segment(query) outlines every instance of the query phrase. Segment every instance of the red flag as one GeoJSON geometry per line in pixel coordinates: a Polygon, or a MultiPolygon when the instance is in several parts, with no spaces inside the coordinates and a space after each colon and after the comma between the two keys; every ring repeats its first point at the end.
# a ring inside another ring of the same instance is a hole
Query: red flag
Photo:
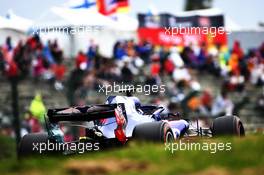
{"type": "Polygon", "coordinates": [[[117,1],[115,0],[97,0],[98,11],[102,14],[105,15],[110,15],[116,12],[117,10],[117,1]]]}
{"type": "Polygon", "coordinates": [[[122,12],[120,13],[127,12],[128,12],[129,8],[129,0],[97,0],[98,11],[102,14],[105,15],[109,15],[113,14],[117,12],[122,12]]]}

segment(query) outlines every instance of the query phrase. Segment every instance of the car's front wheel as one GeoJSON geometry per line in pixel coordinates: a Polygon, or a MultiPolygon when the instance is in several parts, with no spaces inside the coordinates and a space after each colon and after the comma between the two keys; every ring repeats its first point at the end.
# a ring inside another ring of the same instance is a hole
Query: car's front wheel
{"type": "Polygon", "coordinates": [[[213,137],[214,136],[230,135],[237,136],[244,136],[245,134],[244,126],[243,125],[241,121],[238,117],[234,116],[222,116],[224,117],[219,117],[214,120],[211,127],[213,137]]]}

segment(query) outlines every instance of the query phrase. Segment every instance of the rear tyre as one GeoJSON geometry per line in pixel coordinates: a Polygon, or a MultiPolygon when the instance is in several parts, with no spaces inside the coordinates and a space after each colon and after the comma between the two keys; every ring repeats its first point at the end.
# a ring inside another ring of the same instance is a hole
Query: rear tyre
{"type": "Polygon", "coordinates": [[[225,135],[238,136],[244,136],[245,134],[244,126],[243,125],[241,121],[238,117],[234,116],[222,116],[224,117],[219,117],[214,120],[211,127],[213,137],[214,136],[221,136],[225,135]]]}
{"type": "Polygon", "coordinates": [[[163,121],[158,121],[160,122],[154,122],[144,123],[136,126],[133,131],[132,138],[138,140],[148,141],[157,142],[164,142],[162,143],[173,142],[174,140],[174,136],[172,130],[169,125],[169,124],[163,121]]]}
{"type": "Polygon", "coordinates": [[[35,155],[40,154],[39,150],[41,142],[47,144],[44,146],[47,146],[48,138],[48,134],[46,133],[31,133],[26,135],[21,139],[20,144],[18,150],[18,155],[20,158],[26,156],[31,155],[35,155]]]}

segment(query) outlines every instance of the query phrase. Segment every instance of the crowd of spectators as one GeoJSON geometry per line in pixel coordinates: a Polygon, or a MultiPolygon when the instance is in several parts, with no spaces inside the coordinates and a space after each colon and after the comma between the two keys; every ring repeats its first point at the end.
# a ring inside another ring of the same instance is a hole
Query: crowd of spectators
{"type": "MultiPolygon", "coordinates": [[[[231,114],[238,111],[239,106],[244,103],[244,101],[236,105],[229,97],[229,93],[236,92],[243,94],[245,87],[248,83],[257,86],[263,86],[264,80],[264,43],[258,48],[253,49],[247,52],[242,49],[238,41],[236,41],[231,49],[223,45],[205,44],[197,45],[166,47],[154,45],[146,41],[136,42],[132,40],[117,41],[113,48],[113,58],[106,58],[99,54],[99,47],[95,42],[91,40],[86,51],[80,51],[74,59],[75,63],[73,68],[66,67],[63,53],[56,40],[47,42],[45,45],[37,35],[28,38],[25,42],[20,41],[16,46],[12,45],[12,40],[9,36],[0,48],[0,69],[3,75],[8,77],[17,76],[22,78],[33,77],[34,81],[46,80],[50,81],[56,90],[65,90],[69,105],[82,105],[96,103],[95,101],[87,101],[88,92],[92,90],[98,90],[100,84],[124,83],[131,84],[144,84],[155,85],[166,84],[166,94],[152,94],[150,103],[163,105],[171,112],[181,111],[185,115],[189,112],[196,112],[202,116],[218,116],[224,114],[231,114]],[[219,90],[219,94],[212,94],[210,87],[202,87],[198,79],[197,75],[203,75],[210,74],[223,82],[219,90]],[[66,71],[69,71],[69,76],[65,77],[66,71]]],[[[32,111],[28,110],[26,120],[34,124],[39,118],[34,117],[32,111]]],[[[34,126],[32,130],[38,130],[38,126],[34,126]]]]}
{"type": "Polygon", "coordinates": [[[65,65],[63,63],[64,58],[63,56],[63,52],[60,48],[56,40],[52,41],[49,41],[45,44],[41,41],[38,35],[35,35],[30,37],[25,41],[20,40],[17,45],[13,45],[11,36],[6,38],[6,42],[0,46],[0,70],[2,74],[7,77],[18,77],[21,79],[29,77],[33,77],[36,81],[41,80],[47,80],[53,83],[56,89],[62,89],[63,87],[61,82],[63,81],[66,69],[65,65]]]}
{"type": "MultiPolygon", "coordinates": [[[[92,42],[86,54],[80,53],[76,59],[76,64],[77,68],[72,74],[70,83],[74,80],[75,74],[81,69],[87,70],[82,73],[83,77],[72,90],[81,89],[79,95],[82,99],[80,104],[84,104],[86,90],[92,88],[96,89],[100,83],[110,84],[114,82],[133,84],[147,84],[154,85],[165,84],[167,89],[165,94],[154,94],[152,103],[163,104],[168,107],[168,110],[174,110],[178,106],[177,110],[183,110],[183,114],[189,111],[197,111],[200,115],[216,117],[220,115],[238,113],[239,109],[246,103],[247,95],[244,89],[247,84],[251,84],[254,86],[263,86],[264,78],[264,42],[260,47],[248,51],[248,53],[242,49],[238,40],[234,43],[232,48],[228,48],[224,45],[207,44],[197,45],[191,45],[183,47],[165,47],[153,45],[145,40],[137,43],[132,40],[126,40],[124,41],[118,41],[114,46],[112,59],[103,58],[98,51],[98,46],[92,42]],[[202,87],[197,76],[205,74],[215,76],[218,81],[223,82],[219,88],[219,94],[212,94],[210,87],[202,87]],[[241,101],[234,103],[228,95],[233,92],[241,93],[241,101]],[[85,66],[82,67],[80,62],[83,62],[85,66]],[[197,72],[195,76],[192,71],[197,72]]],[[[78,104],[78,100],[71,104],[78,104]]]]}

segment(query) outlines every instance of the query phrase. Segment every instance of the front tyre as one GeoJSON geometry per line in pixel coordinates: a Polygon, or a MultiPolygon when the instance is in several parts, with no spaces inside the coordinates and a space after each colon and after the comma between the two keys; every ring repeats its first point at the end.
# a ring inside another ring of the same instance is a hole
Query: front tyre
{"type": "Polygon", "coordinates": [[[214,120],[211,127],[213,137],[214,136],[221,136],[225,135],[238,136],[244,136],[245,134],[244,126],[243,125],[241,121],[238,117],[234,116],[222,116],[224,117],[219,117],[214,120]]]}

